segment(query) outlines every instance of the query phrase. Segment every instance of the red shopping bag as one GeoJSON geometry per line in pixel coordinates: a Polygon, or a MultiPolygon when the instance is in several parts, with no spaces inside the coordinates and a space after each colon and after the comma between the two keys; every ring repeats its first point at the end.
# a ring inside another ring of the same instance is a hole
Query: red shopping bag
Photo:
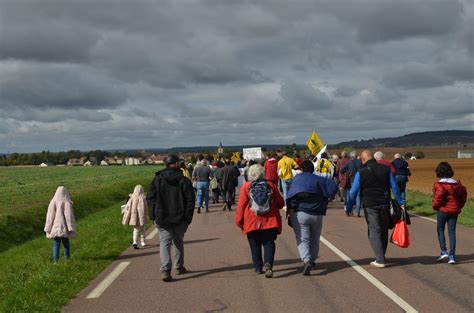
{"type": "Polygon", "coordinates": [[[397,246],[403,248],[407,248],[410,244],[410,240],[409,233],[406,221],[404,220],[399,220],[396,224],[393,230],[390,241],[397,246]]]}

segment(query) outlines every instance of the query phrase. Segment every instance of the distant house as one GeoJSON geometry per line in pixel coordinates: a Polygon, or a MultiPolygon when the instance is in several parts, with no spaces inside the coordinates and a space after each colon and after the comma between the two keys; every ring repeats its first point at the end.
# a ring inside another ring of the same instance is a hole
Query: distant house
{"type": "Polygon", "coordinates": [[[109,165],[106,160],[102,160],[100,163],[101,166],[108,166],[109,165]]]}
{"type": "Polygon", "coordinates": [[[412,156],[411,155],[410,160],[417,160],[416,156],[412,156]]]}
{"type": "Polygon", "coordinates": [[[458,159],[465,158],[474,158],[474,150],[458,150],[458,159]]]}
{"type": "MultiPolygon", "coordinates": [[[[105,157],[103,161],[104,162],[108,164],[106,165],[122,165],[123,163],[123,159],[119,157],[115,156],[113,157],[105,157]]],[[[102,162],[101,163],[101,165],[104,165],[102,162]]]]}
{"type": "Polygon", "coordinates": [[[85,162],[84,162],[83,166],[92,166],[92,162],[89,160],[85,162]]]}
{"type": "Polygon", "coordinates": [[[42,163],[38,166],[41,167],[47,167],[49,166],[45,163],[42,163]]]}
{"type": "Polygon", "coordinates": [[[157,155],[154,154],[152,155],[144,161],[145,164],[154,165],[160,164],[164,164],[164,162],[165,156],[157,155]]]}
{"type": "Polygon", "coordinates": [[[140,158],[130,157],[126,157],[125,160],[125,165],[129,166],[134,165],[140,165],[142,161],[142,159],[140,158]]]}
{"type": "Polygon", "coordinates": [[[91,165],[95,165],[93,166],[97,165],[97,158],[95,157],[89,157],[89,161],[91,162],[91,165]]]}
{"type": "Polygon", "coordinates": [[[87,158],[86,157],[83,157],[79,158],[72,158],[68,160],[67,165],[70,166],[83,166],[87,158]]]}

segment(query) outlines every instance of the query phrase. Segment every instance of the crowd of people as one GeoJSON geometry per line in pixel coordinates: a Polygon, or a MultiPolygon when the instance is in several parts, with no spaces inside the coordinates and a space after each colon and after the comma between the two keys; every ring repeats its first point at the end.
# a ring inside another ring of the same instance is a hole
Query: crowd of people
{"type": "MultiPolygon", "coordinates": [[[[172,281],[171,271],[174,266],[176,275],[185,274],[187,270],[184,265],[184,236],[195,215],[209,212],[209,202],[222,204],[222,210],[230,212],[236,204],[235,223],[247,238],[255,272],[269,278],[273,276],[273,268],[276,246],[275,242],[283,227],[281,210],[284,209],[288,225],[293,229],[298,252],[301,258],[303,275],[309,275],[316,265],[324,216],[331,201],[343,201],[346,217],[364,214],[368,227],[368,238],[376,259],[369,265],[380,268],[385,267],[390,215],[391,194],[403,210],[405,204],[406,186],[410,172],[408,164],[398,153],[391,162],[385,159],[382,152],[365,150],[359,155],[355,152],[330,155],[326,151],[315,158],[301,158],[298,154],[293,158],[285,152],[271,153],[266,159],[234,162],[228,157],[216,159],[199,156],[196,164],[187,164],[176,155],[168,155],[165,160],[166,168],[156,173],[146,195],[142,185],[136,186],[123,208],[122,224],[133,226],[133,246],[136,250],[145,245],[145,226],[147,213],[158,229],[160,240],[160,269],[163,281],[172,281]],[[175,250],[174,265],[171,256],[171,245],[175,250]]],[[[454,265],[456,243],[455,230],[457,217],[466,201],[466,189],[453,178],[454,172],[448,163],[441,162],[435,172],[439,179],[434,185],[433,209],[437,211],[437,230],[441,253],[437,261],[447,260],[454,265]],[[447,223],[450,247],[448,254],[444,232],[447,223]]],[[[69,238],[75,235],[75,224],[71,198],[65,187],[60,185],[50,203],[44,230],[48,238],[54,239],[53,261],[58,262],[60,244],[64,244],[64,257],[70,258],[69,238]]]]}

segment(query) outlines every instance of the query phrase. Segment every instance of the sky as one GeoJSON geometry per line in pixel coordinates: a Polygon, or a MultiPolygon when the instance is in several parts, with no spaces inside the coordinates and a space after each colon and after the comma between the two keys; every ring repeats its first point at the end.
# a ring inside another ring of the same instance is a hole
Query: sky
{"type": "Polygon", "coordinates": [[[474,2],[469,0],[276,0],[269,1],[197,0],[124,1],[116,0],[0,0],[0,152],[24,152],[69,150],[162,148],[180,146],[251,144],[279,144],[304,143],[314,129],[327,144],[348,140],[401,135],[421,131],[452,129],[474,130],[474,2]]]}

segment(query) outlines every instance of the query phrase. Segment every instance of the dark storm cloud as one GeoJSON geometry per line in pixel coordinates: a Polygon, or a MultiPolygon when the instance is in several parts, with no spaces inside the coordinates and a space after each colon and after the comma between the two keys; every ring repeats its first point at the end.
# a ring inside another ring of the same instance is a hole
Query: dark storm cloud
{"type": "Polygon", "coordinates": [[[47,0],[0,0],[0,146],[28,151],[46,148],[59,150],[70,148],[136,148],[217,144],[222,139],[225,144],[303,142],[314,127],[328,143],[372,136],[391,135],[440,128],[472,128],[472,106],[474,46],[474,4],[467,0],[336,0],[294,0],[252,1],[245,2],[210,0],[177,1],[47,0]]]}

